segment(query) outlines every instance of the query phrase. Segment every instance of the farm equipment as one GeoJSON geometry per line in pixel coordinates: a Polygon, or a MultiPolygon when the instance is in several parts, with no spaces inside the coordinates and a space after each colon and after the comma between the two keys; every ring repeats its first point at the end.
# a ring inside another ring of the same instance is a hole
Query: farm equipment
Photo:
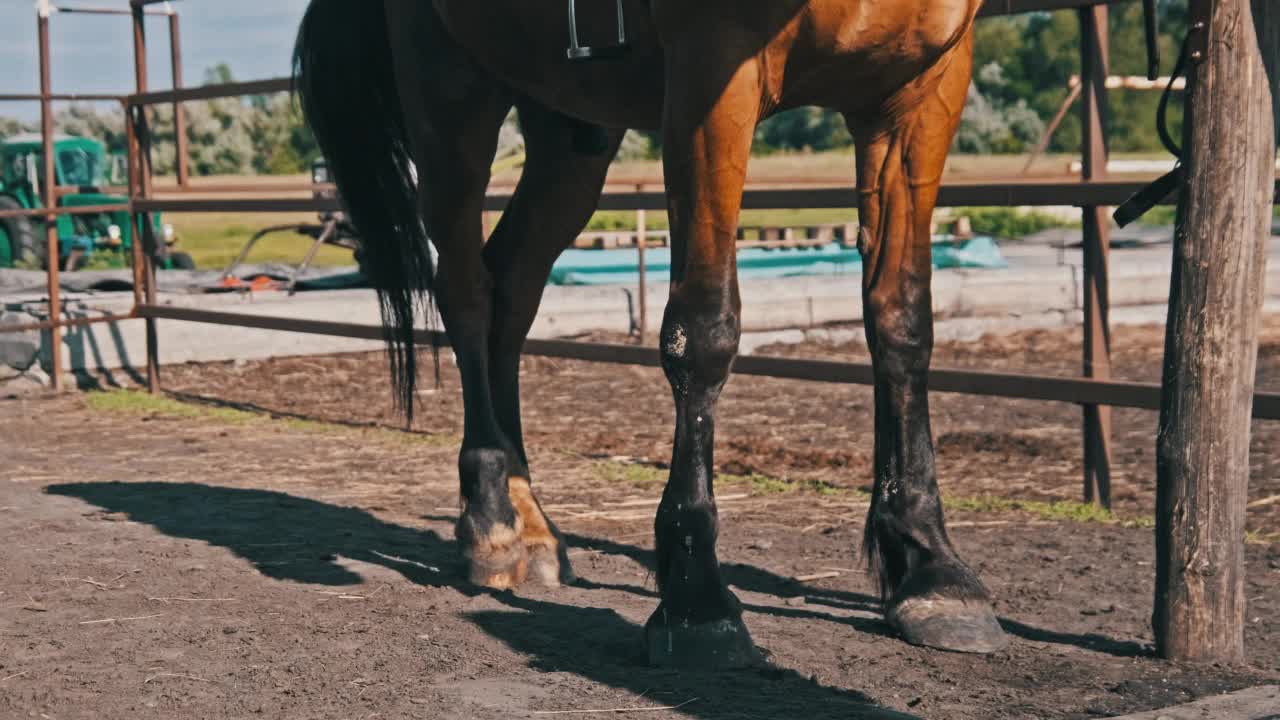
{"type": "MultiPolygon", "coordinates": [[[[58,205],[64,207],[125,204],[125,197],[109,193],[103,188],[122,179],[123,156],[108,155],[104,145],[95,139],[62,135],[55,138],[54,147],[58,205]]],[[[107,266],[124,266],[131,250],[134,235],[127,210],[84,215],[60,215],[56,221],[59,250],[58,266],[73,270],[101,258],[107,266]]],[[[0,142],[0,210],[43,209],[44,162],[41,138],[35,135],[19,135],[0,142]]],[[[0,267],[45,267],[48,261],[43,218],[11,217],[0,220],[0,267]]],[[[156,266],[163,268],[194,269],[190,255],[173,250],[176,240],[172,226],[162,224],[159,215],[152,215],[151,221],[158,237],[163,238],[155,253],[156,266]]]]}
{"type": "MultiPolygon", "coordinates": [[[[234,274],[236,268],[243,264],[250,252],[261,239],[271,234],[289,231],[312,238],[312,242],[299,265],[294,268],[284,286],[289,295],[295,294],[299,276],[309,268],[321,246],[327,244],[351,250],[358,264],[360,264],[360,250],[355,228],[346,218],[345,213],[325,211],[320,213],[317,223],[299,223],[271,226],[260,230],[251,237],[237,256],[222,272],[222,287],[233,289],[253,288],[253,284],[238,279],[234,274]]],[[[321,159],[314,162],[312,168],[312,184],[318,187],[314,192],[315,198],[324,199],[335,197],[337,191],[321,189],[318,186],[327,186],[332,183],[325,161],[321,159]]]]}

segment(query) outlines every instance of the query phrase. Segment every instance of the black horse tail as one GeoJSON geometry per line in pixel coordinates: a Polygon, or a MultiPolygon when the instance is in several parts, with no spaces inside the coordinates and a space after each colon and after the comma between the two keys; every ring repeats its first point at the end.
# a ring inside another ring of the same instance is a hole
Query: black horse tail
{"type": "Polygon", "coordinates": [[[414,337],[416,318],[429,313],[434,269],[429,240],[419,212],[416,174],[395,78],[383,0],[312,0],[302,21],[295,46],[293,61],[294,83],[306,119],[324,155],[350,218],[358,231],[362,248],[362,269],[377,291],[387,345],[396,404],[412,422],[417,371],[414,337]]]}

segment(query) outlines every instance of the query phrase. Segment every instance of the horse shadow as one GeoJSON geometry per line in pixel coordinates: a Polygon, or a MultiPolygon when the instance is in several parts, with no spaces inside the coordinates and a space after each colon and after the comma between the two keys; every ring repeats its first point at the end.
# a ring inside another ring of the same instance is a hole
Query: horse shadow
{"type": "Polygon", "coordinates": [[[569,672],[613,688],[626,690],[665,707],[680,706],[677,712],[694,717],[735,718],[783,717],[842,718],[870,720],[911,720],[916,717],[883,708],[862,692],[823,685],[792,670],[769,666],[725,672],[654,669],[649,666],[641,644],[642,628],[610,609],[572,606],[509,594],[502,599],[512,610],[472,612],[466,615],[471,622],[515,651],[530,657],[530,668],[546,672],[569,672]]]}
{"type": "Polygon", "coordinates": [[[275,491],[222,487],[191,483],[139,482],[94,482],[51,485],[45,489],[48,494],[78,498],[110,512],[126,514],[130,520],[148,524],[168,536],[198,540],[225,548],[254,565],[259,572],[274,579],[337,586],[361,584],[364,579],[338,562],[339,556],[391,568],[416,584],[471,590],[456,571],[458,557],[452,542],[429,530],[416,529],[385,522],[363,510],[335,505],[275,491]]]}
{"type": "MultiPolygon", "coordinates": [[[[197,540],[226,548],[272,579],[339,586],[362,583],[362,577],[337,562],[340,557],[368,562],[397,571],[410,581],[425,586],[451,587],[470,594],[487,593],[511,610],[475,612],[464,616],[479,628],[527,657],[533,669],[570,673],[668,705],[691,701],[678,712],[694,717],[788,716],[799,707],[810,717],[865,718],[869,720],[911,720],[912,716],[881,708],[862,692],[824,686],[793,671],[774,667],[715,673],[663,670],[649,667],[642,646],[643,629],[609,609],[582,607],[487,590],[471,585],[458,570],[457,548],[436,532],[386,523],[367,512],[269,490],[221,487],[192,483],[138,482],[92,482],[51,485],[46,494],[75,498],[152,527],[169,536],[197,540]]],[[[599,547],[602,540],[574,536],[569,542],[599,547]]],[[[618,550],[640,555],[644,550],[618,545],[618,550]]]]}
{"type": "MultiPolygon", "coordinates": [[[[454,541],[433,531],[384,522],[365,510],[336,505],[271,490],[223,487],[194,483],[140,482],[93,482],[50,485],[47,494],[76,498],[153,527],[171,537],[193,539],[226,548],[272,579],[336,586],[361,584],[363,579],[338,561],[340,557],[382,566],[421,586],[450,587],[469,595],[491,592],[466,581],[454,541]]],[[[744,603],[745,610],[774,616],[824,620],[844,624],[867,634],[893,636],[883,620],[821,613],[819,606],[878,613],[879,599],[859,593],[797,585],[794,580],[754,566],[727,562],[722,568],[727,583],[743,590],[779,597],[805,596],[805,607],[783,607],[744,603]]],[[[1063,644],[1124,657],[1148,654],[1146,646],[1093,634],[1080,635],[1056,632],[1002,619],[1005,630],[1030,641],[1063,644]]],[[[573,652],[574,643],[564,644],[565,637],[584,642],[587,635],[574,628],[599,611],[519,598],[510,593],[496,593],[503,603],[522,610],[548,609],[547,619],[534,618],[534,624],[563,622],[565,631],[543,648],[549,652],[573,652]]],[[[627,557],[653,571],[653,551],[603,538],[566,533],[569,546],[627,557]]],[[[603,636],[628,638],[613,649],[617,657],[628,657],[638,644],[641,628],[613,626],[625,622],[618,616],[611,620],[598,616],[603,636]]],[[[644,587],[581,580],[578,587],[621,591],[656,598],[656,593],[644,587]]],[[[532,639],[503,635],[510,644],[538,656],[528,646],[532,639]]],[[[503,619],[483,616],[495,635],[504,629],[503,619]]],[[[428,515],[423,519],[453,521],[453,517],[428,515]]]]}

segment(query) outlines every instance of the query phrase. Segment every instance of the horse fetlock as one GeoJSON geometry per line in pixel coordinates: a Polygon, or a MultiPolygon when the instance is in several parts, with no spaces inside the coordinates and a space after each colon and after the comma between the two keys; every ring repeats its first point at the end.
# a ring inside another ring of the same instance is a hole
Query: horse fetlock
{"type": "Polygon", "coordinates": [[[933,555],[915,567],[908,568],[905,575],[891,593],[890,604],[899,603],[911,598],[932,597],[943,597],[961,600],[990,602],[990,593],[974,572],[955,556],[933,555]]]}
{"type": "Polygon", "coordinates": [[[727,608],[724,585],[720,575],[716,551],[716,519],[712,508],[705,506],[686,507],[678,503],[663,503],[655,520],[657,569],[656,578],[664,599],[675,610],[703,615],[720,616],[727,608]]]}
{"type": "Polygon", "coordinates": [[[660,550],[690,556],[708,551],[713,557],[718,530],[716,511],[712,503],[701,501],[684,501],[664,499],[658,509],[655,519],[655,532],[660,550]]]}
{"type": "Polygon", "coordinates": [[[483,492],[493,492],[500,484],[504,492],[500,495],[505,495],[505,479],[509,476],[510,453],[503,449],[491,447],[465,447],[459,453],[458,464],[459,472],[463,485],[464,497],[472,490],[483,492]]]}

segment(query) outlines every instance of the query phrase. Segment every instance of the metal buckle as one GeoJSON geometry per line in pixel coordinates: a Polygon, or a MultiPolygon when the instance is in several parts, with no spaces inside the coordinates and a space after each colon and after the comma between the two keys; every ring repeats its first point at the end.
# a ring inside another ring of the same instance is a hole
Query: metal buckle
{"type": "Polygon", "coordinates": [[[624,18],[623,4],[622,0],[616,0],[617,14],[617,44],[610,46],[596,47],[584,46],[579,43],[576,18],[576,0],[568,0],[568,16],[570,43],[567,53],[568,59],[572,61],[583,61],[616,57],[625,53],[628,49],[624,18]]]}

